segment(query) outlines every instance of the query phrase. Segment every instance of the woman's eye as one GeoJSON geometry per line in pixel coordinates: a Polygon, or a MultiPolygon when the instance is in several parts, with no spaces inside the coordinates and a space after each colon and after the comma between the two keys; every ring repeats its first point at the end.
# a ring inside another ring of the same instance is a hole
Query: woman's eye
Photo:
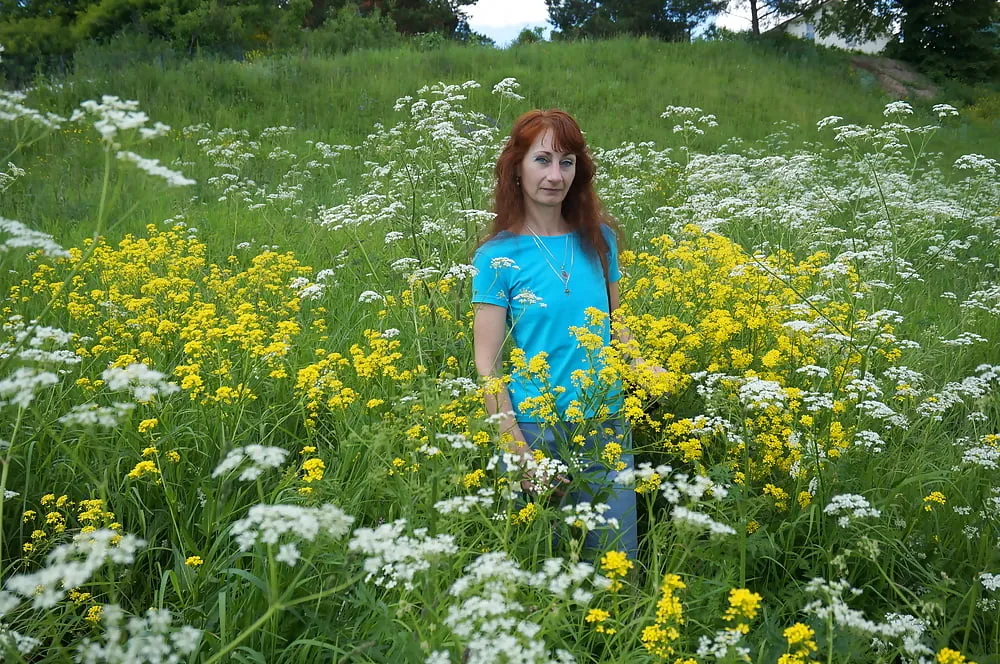
{"type": "Polygon", "coordinates": [[[535,161],[541,163],[547,163],[548,159],[544,157],[537,157],[536,156],[535,161]]]}
{"type": "Polygon", "coordinates": [[[564,167],[572,167],[575,163],[571,160],[564,160],[561,162],[564,167]]]}

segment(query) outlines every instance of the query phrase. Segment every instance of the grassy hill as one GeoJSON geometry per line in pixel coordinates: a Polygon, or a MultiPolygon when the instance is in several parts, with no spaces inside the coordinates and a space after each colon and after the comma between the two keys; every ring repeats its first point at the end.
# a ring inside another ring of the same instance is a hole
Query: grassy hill
{"type": "MultiPolygon", "coordinates": [[[[312,140],[335,144],[359,144],[379,122],[390,126],[401,117],[393,108],[394,101],[432,82],[460,83],[472,79],[488,87],[505,77],[516,77],[525,101],[511,106],[498,123],[507,128],[516,113],[531,108],[559,107],[574,113],[593,145],[610,148],[625,142],[653,141],[660,147],[680,145],[671,121],[659,118],[666,105],[694,106],[717,116],[718,126],[692,141],[691,150],[709,153],[734,137],[750,142],[761,140],[780,126],[791,144],[819,140],[814,123],[827,115],[840,115],[847,122],[881,124],[883,104],[892,100],[876,87],[871,77],[851,69],[848,55],[793,40],[760,43],[726,42],[670,44],[640,38],[596,42],[542,43],[504,50],[448,45],[427,52],[405,47],[355,53],[333,58],[313,58],[306,54],[270,56],[247,62],[194,59],[166,69],[152,63],[122,64],[118,56],[101,57],[100,51],[91,52],[74,74],[53,87],[43,86],[29,94],[32,105],[68,116],[81,101],[107,94],[137,100],[150,117],[175,128],[207,122],[213,129],[236,128],[255,134],[268,126],[296,127],[293,145],[312,140]]],[[[67,129],[19,154],[19,165],[37,176],[26,185],[34,189],[21,200],[0,202],[0,212],[13,218],[35,219],[45,230],[70,239],[88,235],[88,230],[73,231],[86,218],[103,173],[96,146],[74,129],[67,129]]],[[[952,157],[968,152],[1000,154],[1000,135],[991,125],[962,118],[945,126],[936,147],[952,157]]],[[[136,229],[171,215],[181,199],[171,192],[156,198],[163,206],[145,207],[115,232],[136,229]]],[[[149,146],[150,153],[166,163],[184,156],[190,147],[176,142],[149,146]]],[[[497,118],[496,98],[484,94],[470,98],[466,108],[497,118]]],[[[360,161],[346,158],[337,163],[338,175],[351,183],[363,169],[360,161]]],[[[930,102],[916,104],[918,115],[931,122],[930,102]]],[[[333,191],[323,204],[338,202],[333,191]]]]}
{"type": "MultiPolygon", "coordinates": [[[[777,121],[799,124],[808,138],[815,121],[833,113],[858,123],[879,121],[883,104],[890,100],[865,77],[851,70],[848,55],[796,41],[755,44],[735,41],[670,44],[640,38],[595,42],[541,43],[504,50],[448,45],[424,52],[407,47],[352,53],[338,58],[313,58],[306,54],[273,56],[245,63],[198,59],[168,70],[141,64],[113,70],[94,57],[68,81],[65,90],[48,101],[66,110],[81,99],[107,93],[140,100],[143,107],[175,126],[203,122],[252,130],[284,123],[315,134],[322,140],[349,142],[364,138],[374,123],[392,120],[392,102],[431,81],[460,82],[471,79],[487,84],[509,76],[519,79],[528,107],[562,107],[576,115],[594,143],[607,146],[628,140],[666,140],[671,128],[658,115],[667,104],[701,107],[719,118],[720,127],[705,147],[735,135],[750,141],[764,136],[777,121]]],[[[989,137],[988,144],[1000,145],[991,126],[968,126],[959,135],[974,144],[989,137]]]]}

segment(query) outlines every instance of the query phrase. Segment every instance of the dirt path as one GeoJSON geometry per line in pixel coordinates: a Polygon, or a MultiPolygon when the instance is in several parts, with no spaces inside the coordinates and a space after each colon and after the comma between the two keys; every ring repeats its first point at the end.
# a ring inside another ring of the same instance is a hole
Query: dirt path
{"type": "Polygon", "coordinates": [[[890,94],[898,98],[914,97],[921,99],[932,99],[939,93],[937,87],[926,78],[917,72],[909,65],[901,61],[883,57],[858,55],[851,58],[851,63],[854,68],[866,70],[875,76],[881,88],[890,94]]]}

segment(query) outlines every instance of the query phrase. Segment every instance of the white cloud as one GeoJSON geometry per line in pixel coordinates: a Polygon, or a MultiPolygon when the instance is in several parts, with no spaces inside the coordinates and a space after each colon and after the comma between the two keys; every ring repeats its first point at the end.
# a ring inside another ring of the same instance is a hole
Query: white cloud
{"type": "Polygon", "coordinates": [[[474,30],[480,31],[484,28],[499,28],[515,26],[547,24],[548,16],[548,10],[543,0],[480,0],[475,4],[464,9],[469,17],[469,25],[474,30]]]}

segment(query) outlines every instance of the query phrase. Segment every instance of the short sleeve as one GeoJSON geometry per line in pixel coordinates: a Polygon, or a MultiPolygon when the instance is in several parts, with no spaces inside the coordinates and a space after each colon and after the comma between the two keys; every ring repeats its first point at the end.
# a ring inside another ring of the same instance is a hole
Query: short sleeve
{"type": "Polygon", "coordinates": [[[610,282],[616,282],[620,280],[621,274],[619,269],[618,250],[617,238],[614,231],[608,225],[602,225],[602,230],[609,246],[609,270],[608,277],[610,282]]]}
{"type": "Polygon", "coordinates": [[[508,284],[509,280],[506,273],[511,269],[504,265],[505,259],[492,256],[483,246],[473,256],[473,266],[478,270],[472,281],[472,293],[471,302],[476,303],[484,303],[497,305],[508,308],[508,284]]]}

